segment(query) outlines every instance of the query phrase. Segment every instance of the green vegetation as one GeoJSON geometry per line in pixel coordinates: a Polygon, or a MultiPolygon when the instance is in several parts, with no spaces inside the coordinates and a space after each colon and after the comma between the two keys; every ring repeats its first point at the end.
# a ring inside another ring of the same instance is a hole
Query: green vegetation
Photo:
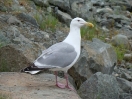
{"type": "Polygon", "coordinates": [[[49,13],[46,15],[42,14],[44,15],[40,16],[41,15],[37,12],[34,16],[34,17],[37,21],[39,25],[41,30],[48,30],[46,29],[53,31],[54,31],[59,23],[59,21],[50,13],[49,13]]]}
{"type": "Polygon", "coordinates": [[[115,47],[113,46],[114,49],[117,55],[118,63],[119,63],[123,60],[125,52],[125,49],[121,47],[115,47]]]}
{"type": "Polygon", "coordinates": [[[12,0],[0,0],[0,4],[1,3],[6,6],[11,6],[12,4],[12,0]]]}
{"type": "Polygon", "coordinates": [[[5,72],[10,71],[10,68],[9,68],[6,60],[2,59],[0,59],[1,66],[0,67],[0,72],[5,72]]]}
{"type": "Polygon", "coordinates": [[[0,99],[10,99],[10,98],[0,93],[0,99]]]}
{"type": "Polygon", "coordinates": [[[95,21],[92,21],[90,22],[94,24],[94,27],[92,28],[86,26],[81,28],[81,34],[82,38],[88,40],[92,40],[92,38],[98,38],[104,41],[105,37],[105,36],[101,29],[97,26],[95,21]]]}
{"type": "MultiPolygon", "coordinates": [[[[104,30],[102,30],[98,27],[97,26],[95,21],[90,22],[94,24],[94,28],[84,27],[81,29],[81,34],[82,38],[88,40],[92,40],[92,38],[96,38],[100,39],[105,42],[105,38],[108,36],[109,36],[110,39],[115,35],[119,34],[118,33],[118,31],[110,29],[112,30],[109,31],[109,35],[105,36],[107,35],[104,34],[107,34],[102,31],[104,30]]],[[[115,51],[117,55],[117,58],[119,64],[122,60],[123,60],[125,52],[126,51],[124,46],[113,46],[113,48],[115,51]]]]}
{"type": "Polygon", "coordinates": [[[0,42],[0,49],[3,45],[2,42],[1,44],[0,42]]]}

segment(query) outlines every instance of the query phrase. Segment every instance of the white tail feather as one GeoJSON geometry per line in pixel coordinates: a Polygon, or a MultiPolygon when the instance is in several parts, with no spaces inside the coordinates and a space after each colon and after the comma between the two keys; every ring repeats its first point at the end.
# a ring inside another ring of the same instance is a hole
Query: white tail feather
{"type": "Polygon", "coordinates": [[[40,70],[36,71],[24,71],[31,74],[38,74],[36,73],[40,72],[40,70]]]}

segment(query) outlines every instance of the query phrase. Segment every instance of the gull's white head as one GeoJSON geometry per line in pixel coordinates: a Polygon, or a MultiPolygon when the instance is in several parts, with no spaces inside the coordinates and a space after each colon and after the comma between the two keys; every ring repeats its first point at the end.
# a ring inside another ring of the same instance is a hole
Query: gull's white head
{"type": "Polygon", "coordinates": [[[92,23],[88,22],[87,22],[83,19],[78,17],[73,19],[72,20],[70,26],[71,27],[76,27],[80,28],[85,25],[88,25],[90,27],[94,27],[94,25],[92,23]]]}

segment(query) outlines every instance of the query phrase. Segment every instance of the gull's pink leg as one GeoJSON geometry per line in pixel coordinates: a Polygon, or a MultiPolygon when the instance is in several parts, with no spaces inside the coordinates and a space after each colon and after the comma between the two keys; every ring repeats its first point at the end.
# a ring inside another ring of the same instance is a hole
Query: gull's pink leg
{"type": "Polygon", "coordinates": [[[57,74],[59,74],[55,71],[54,73],[56,78],[56,86],[60,88],[64,88],[63,89],[67,86],[63,84],[62,84],[57,81],[57,74]]]}
{"type": "Polygon", "coordinates": [[[73,87],[69,86],[68,81],[68,76],[66,72],[65,74],[66,84],[66,88],[70,89],[71,90],[75,90],[73,87]]]}

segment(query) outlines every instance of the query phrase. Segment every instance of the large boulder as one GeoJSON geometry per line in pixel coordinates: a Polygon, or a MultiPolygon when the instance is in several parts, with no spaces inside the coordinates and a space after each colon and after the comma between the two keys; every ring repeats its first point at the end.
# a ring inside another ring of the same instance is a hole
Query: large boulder
{"type": "MultiPolygon", "coordinates": [[[[73,91],[71,91],[67,89],[61,89],[55,86],[55,79],[54,75],[50,74],[45,74],[33,75],[20,73],[12,72],[1,72],[0,75],[0,99],[82,99],[73,91]],[[2,94],[3,98],[1,96],[2,94]]],[[[62,83],[66,82],[65,81],[65,79],[61,78],[58,77],[58,81],[62,83]]]]}
{"type": "MultiPolygon", "coordinates": [[[[46,41],[49,37],[49,35],[45,32],[38,30],[37,29],[37,28],[32,29],[32,25],[30,26],[27,25],[26,27],[20,26],[21,27],[15,26],[17,24],[15,24],[10,26],[8,25],[7,24],[6,28],[2,28],[0,32],[0,43],[1,43],[3,47],[0,48],[0,71],[21,71],[19,70],[27,66],[35,60],[42,52],[45,48],[45,46],[43,46],[43,43],[40,43],[46,41]]],[[[50,43],[47,44],[50,45],[50,43]]],[[[5,21],[7,22],[6,19],[5,21]]],[[[21,25],[23,25],[22,23],[21,25]]]]}
{"type": "Polygon", "coordinates": [[[86,81],[81,85],[78,91],[80,96],[81,96],[82,99],[119,99],[119,91],[120,89],[117,82],[115,77],[110,75],[104,74],[100,73],[102,72],[97,72],[97,73],[93,75],[86,81]]]}
{"type": "Polygon", "coordinates": [[[78,89],[82,83],[92,75],[97,72],[101,72],[107,74],[111,74],[113,71],[115,64],[117,61],[117,57],[115,52],[112,46],[106,43],[105,43],[98,39],[94,38],[93,41],[83,41],[82,44],[82,49],[80,57],[78,61],[69,71],[69,73],[73,78],[77,86],[78,89]]]}

